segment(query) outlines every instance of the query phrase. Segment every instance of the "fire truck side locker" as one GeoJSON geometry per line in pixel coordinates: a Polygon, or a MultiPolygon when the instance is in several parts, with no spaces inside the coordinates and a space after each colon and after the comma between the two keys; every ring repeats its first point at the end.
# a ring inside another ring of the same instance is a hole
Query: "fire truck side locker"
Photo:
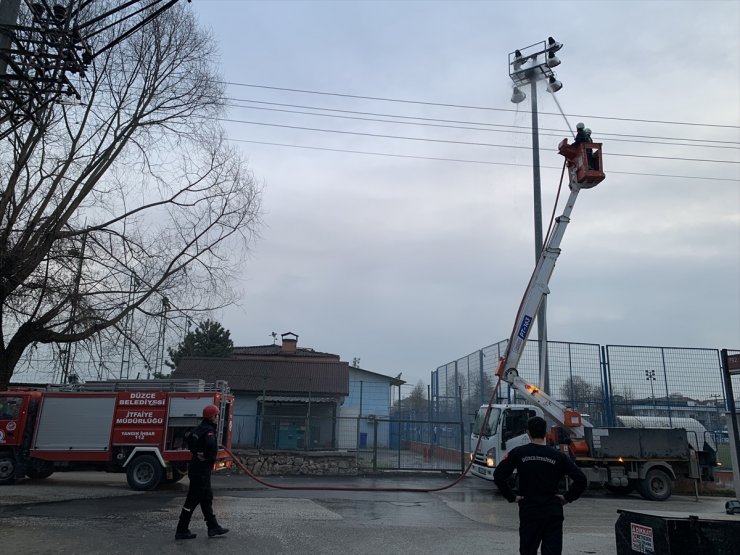
{"type": "MultiPolygon", "coordinates": [[[[57,460],[75,460],[81,452],[94,456],[95,452],[103,455],[98,460],[107,460],[110,448],[111,424],[116,406],[116,394],[80,394],[72,396],[49,393],[44,396],[37,421],[37,428],[32,445],[33,456],[40,459],[57,460]]],[[[86,454],[85,459],[90,460],[86,454]]]]}

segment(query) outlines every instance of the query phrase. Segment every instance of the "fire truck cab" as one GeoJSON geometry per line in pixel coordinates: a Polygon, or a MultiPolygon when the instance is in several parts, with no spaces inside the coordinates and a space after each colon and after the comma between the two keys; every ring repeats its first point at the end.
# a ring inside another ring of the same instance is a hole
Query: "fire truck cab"
{"type": "Polygon", "coordinates": [[[201,380],[91,381],[90,382],[73,386],[0,392],[0,484],[10,484],[25,476],[34,479],[46,478],[56,471],[93,469],[111,472],[126,472],[129,485],[133,490],[150,490],[165,482],[176,482],[186,475],[191,455],[184,440],[185,433],[200,423],[202,408],[210,403],[220,407],[218,430],[221,447],[216,466],[220,468],[227,466],[229,457],[223,447],[231,448],[233,398],[225,381],[208,386],[201,380]]]}

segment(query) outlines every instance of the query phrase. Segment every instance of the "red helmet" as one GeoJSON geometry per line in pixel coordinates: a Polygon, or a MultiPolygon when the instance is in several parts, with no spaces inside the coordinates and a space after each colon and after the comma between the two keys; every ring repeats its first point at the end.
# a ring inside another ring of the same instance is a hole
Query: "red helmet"
{"type": "Polygon", "coordinates": [[[204,407],[202,414],[204,418],[208,418],[219,415],[219,408],[215,405],[211,404],[204,407]]]}

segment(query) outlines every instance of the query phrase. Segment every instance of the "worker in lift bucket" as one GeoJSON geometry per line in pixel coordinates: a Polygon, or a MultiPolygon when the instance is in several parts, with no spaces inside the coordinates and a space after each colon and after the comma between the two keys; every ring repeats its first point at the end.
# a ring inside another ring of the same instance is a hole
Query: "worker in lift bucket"
{"type": "Polygon", "coordinates": [[[585,125],[583,122],[579,122],[576,126],[577,131],[575,139],[573,143],[574,145],[578,145],[578,144],[590,142],[590,136],[587,136],[585,130],[585,125]]]}
{"type": "Polygon", "coordinates": [[[535,416],[529,419],[527,424],[530,443],[512,449],[496,467],[493,476],[495,482],[503,496],[510,502],[516,502],[519,507],[519,519],[520,555],[536,555],[540,546],[542,555],[558,555],[562,554],[563,534],[562,526],[564,518],[563,505],[576,500],[586,488],[587,480],[584,474],[566,454],[546,445],[547,423],[542,417],[535,416]],[[562,495],[558,493],[559,480],[566,475],[573,481],[567,491],[562,495]],[[518,490],[515,495],[509,481],[515,469],[518,475],[518,490]]]}
{"type": "MultiPolygon", "coordinates": [[[[590,128],[586,128],[584,122],[579,122],[576,126],[577,131],[575,139],[573,143],[574,146],[584,143],[592,143],[591,132],[590,128]]],[[[599,169],[596,166],[596,161],[593,155],[593,150],[587,147],[586,153],[588,169],[593,170],[599,169]]]]}
{"type": "Polygon", "coordinates": [[[214,405],[207,405],[202,412],[203,418],[199,426],[186,433],[186,440],[192,456],[188,471],[189,487],[187,496],[179,518],[175,536],[176,540],[196,538],[196,534],[189,531],[189,524],[194,510],[199,504],[206,522],[208,537],[210,538],[226,534],[228,529],[221,527],[217,521],[213,509],[213,495],[211,487],[211,471],[217,457],[218,447],[217,427],[219,412],[219,408],[214,405]]]}

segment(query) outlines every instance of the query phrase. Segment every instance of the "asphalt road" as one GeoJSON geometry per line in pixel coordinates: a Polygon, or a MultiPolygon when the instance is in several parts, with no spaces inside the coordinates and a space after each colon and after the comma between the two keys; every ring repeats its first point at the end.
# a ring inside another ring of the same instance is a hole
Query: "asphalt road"
{"type": "MultiPolygon", "coordinates": [[[[231,529],[229,535],[208,540],[205,525],[197,512],[190,529],[199,534],[197,540],[174,541],[174,529],[187,489],[187,479],[154,492],[134,492],[128,489],[124,475],[95,473],[56,474],[43,481],[24,481],[0,488],[0,546],[2,553],[25,554],[195,554],[199,553],[238,554],[412,554],[435,555],[471,553],[514,554],[518,552],[517,509],[495,493],[495,486],[472,476],[451,488],[440,492],[381,492],[380,488],[438,488],[453,481],[443,475],[370,478],[268,478],[276,484],[286,486],[375,488],[379,491],[312,491],[268,489],[244,476],[220,476],[214,477],[215,509],[222,525],[231,529]]],[[[724,515],[725,498],[675,496],[663,503],[645,501],[636,495],[614,496],[593,491],[566,508],[564,554],[616,554],[615,528],[619,508],[637,511],[671,511],[703,516],[724,515]]]]}

